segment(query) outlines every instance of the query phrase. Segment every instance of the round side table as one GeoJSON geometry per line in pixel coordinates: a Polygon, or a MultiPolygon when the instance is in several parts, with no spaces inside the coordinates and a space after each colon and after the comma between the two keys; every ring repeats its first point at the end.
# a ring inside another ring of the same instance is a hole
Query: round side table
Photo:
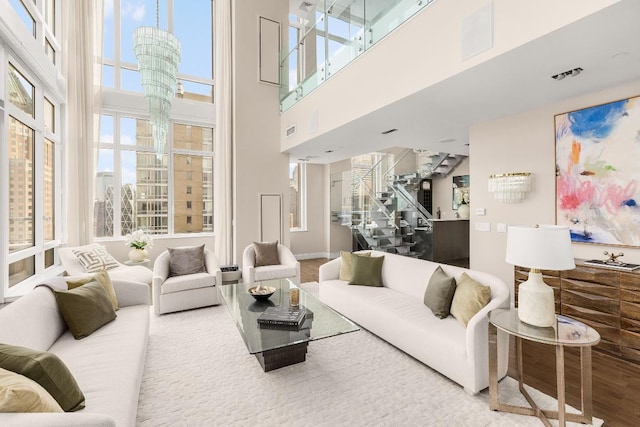
{"type": "Polygon", "coordinates": [[[128,266],[143,266],[148,268],[151,269],[151,260],[149,259],[145,259],[141,261],[136,261],[128,260],[123,263],[124,264],[128,266]]]}
{"type": "Polygon", "coordinates": [[[557,419],[560,426],[566,426],[566,421],[592,424],[592,380],[591,347],[599,343],[600,335],[596,330],[581,322],[562,315],[556,315],[556,324],[551,327],[538,327],[529,325],[519,320],[517,308],[492,310],[489,314],[489,375],[490,409],[500,411],[539,417],[545,426],[552,426],[547,419],[557,419]],[[540,409],[524,388],[522,369],[522,339],[555,346],[556,352],[556,365],[558,404],[558,411],[553,411],[540,409]],[[531,407],[524,407],[500,403],[498,399],[497,360],[497,328],[516,338],[517,364],[517,372],[520,391],[529,403],[531,407]],[[565,413],[565,386],[564,347],[579,347],[581,363],[581,414],[565,413]]]}

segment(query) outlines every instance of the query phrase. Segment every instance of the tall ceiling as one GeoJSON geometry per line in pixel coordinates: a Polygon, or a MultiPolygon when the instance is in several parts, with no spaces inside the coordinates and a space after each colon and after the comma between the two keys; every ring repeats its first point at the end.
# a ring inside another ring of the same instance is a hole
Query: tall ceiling
{"type": "Polygon", "coordinates": [[[364,153],[397,146],[468,155],[469,129],[473,124],[516,114],[566,99],[595,92],[626,83],[640,80],[640,0],[624,0],[612,6],[445,80],[333,130],[327,132],[288,150],[292,160],[307,158],[316,163],[329,163],[364,153]],[[585,69],[580,75],[556,81],[551,76],[578,67],[585,69]],[[388,135],[380,134],[384,129],[399,129],[388,135]]]}

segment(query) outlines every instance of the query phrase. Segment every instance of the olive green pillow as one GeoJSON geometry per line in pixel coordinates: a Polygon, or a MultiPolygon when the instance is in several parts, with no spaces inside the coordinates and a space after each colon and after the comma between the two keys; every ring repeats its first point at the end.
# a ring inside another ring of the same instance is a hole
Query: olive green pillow
{"type": "Polygon", "coordinates": [[[456,288],[456,283],[455,278],[447,276],[439,265],[431,276],[424,297],[424,304],[429,307],[435,316],[442,319],[449,316],[452,302],[456,288]]]}
{"type": "Polygon", "coordinates": [[[64,411],[69,412],[80,410],[85,407],[85,398],[73,376],[67,367],[58,356],[52,353],[33,350],[28,348],[4,344],[0,344],[0,368],[8,370],[23,375],[39,384],[51,395],[64,411]]]}
{"type": "Polygon", "coordinates": [[[358,256],[371,257],[371,252],[358,253],[358,254],[342,251],[341,252],[341,265],[339,275],[339,280],[349,281],[351,280],[352,258],[358,256]]]}
{"type": "Polygon", "coordinates": [[[279,265],[280,263],[278,251],[278,242],[277,240],[274,242],[253,242],[255,254],[255,267],[273,265],[279,265]]]}
{"type": "Polygon", "coordinates": [[[45,412],[63,412],[63,410],[53,397],[41,386],[36,382],[25,376],[11,371],[0,368],[0,412],[24,413],[45,412]]]}
{"type": "Polygon", "coordinates": [[[382,287],[381,271],[384,258],[383,256],[379,257],[372,257],[354,256],[351,258],[352,266],[351,274],[352,272],[351,280],[349,281],[349,285],[362,285],[367,286],[382,287]]]}
{"type": "Polygon", "coordinates": [[[104,270],[94,275],[84,278],[77,280],[71,281],[67,281],[68,288],[73,289],[86,284],[92,281],[96,281],[102,285],[106,292],[112,304],[114,311],[119,309],[117,297],[112,282],[108,273],[106,270],[104,270]]]}
{"type": "Polygon", "coordinates": [[[98,282],[89,282],[89,283],[67,291],[59,291],[53,290],[59,310],[74,338],[79,339],[89,336],[93,332],[116,318],[116,314],[114,310],[111,302],[104,288],[98,282]]]}
{"type": "Polygon", "coordinates": [[[488,286],[484,286],[468,276],[465,272],[461,276],[457,283],[457,287],[453,299],[451,307],[451,314],[466,327],[470,319],[491,301],[491,288],[488,286]]]}

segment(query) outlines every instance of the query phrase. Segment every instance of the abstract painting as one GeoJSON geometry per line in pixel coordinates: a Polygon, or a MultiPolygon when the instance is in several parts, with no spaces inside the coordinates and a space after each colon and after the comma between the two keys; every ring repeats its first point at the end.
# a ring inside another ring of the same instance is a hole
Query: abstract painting
{"type": "Polygon", "coordinates": [[[570,226],[572,241],[599,244],[630,246],[640,246],[640,189],[639,185],[640,175],[640,96],[566,113],[555,116],[556,158],[556,194],[557,224],[570,226]]]}

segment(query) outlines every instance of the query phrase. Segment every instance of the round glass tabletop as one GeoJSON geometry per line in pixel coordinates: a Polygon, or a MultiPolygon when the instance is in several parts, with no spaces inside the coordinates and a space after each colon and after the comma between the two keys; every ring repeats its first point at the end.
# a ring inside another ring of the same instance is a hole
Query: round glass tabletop
{"type": "Polygon", "coordinates": [[[556,322],[554,326],[548,327],[538,327],[527,324],[519,320],[517,308],[511,309],[500,309],[492,310],[489,314],[489,321],[498,328],[512,335],[517,336],[532,341],[554,345],[575,346],[579,347],[596,345],[600,340],[600,335],[595,329],[581,322],[562,315],[556,315],[556,322]]]}

